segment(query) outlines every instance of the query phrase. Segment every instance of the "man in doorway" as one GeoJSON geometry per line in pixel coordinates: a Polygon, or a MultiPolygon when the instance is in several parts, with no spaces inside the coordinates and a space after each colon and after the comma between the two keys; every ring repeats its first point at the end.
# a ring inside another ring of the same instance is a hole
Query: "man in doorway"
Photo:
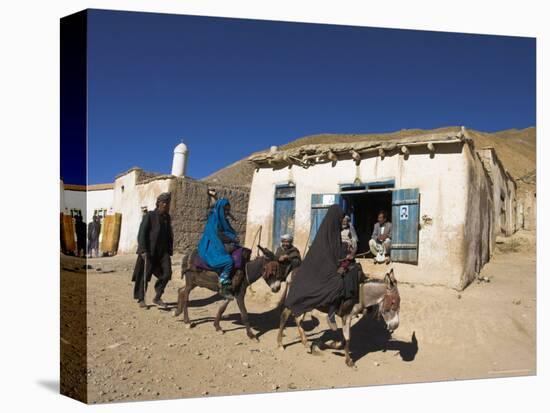
{"type": "Polygon", "coordinates": [[[99,239],[101,228],[101,224],[98,215],[94,215],[92,221],[88,225],[88,249],[87,253],[90,258],[93,256],[97,257],[99,254],[99,239]]]}
{"type": "Polygon", "coordinates": [[[153,274],[157,277],[154,288],[156,293],[154,298],[153,303],[160,307],[167,307],[161,298],[172,274],[171,263],[171,257],[173,254],[173,233],[171,223],[171,218],[169,214],[171,194],[167,192],[158,196],[156,203],[156,209],[148,212],[144,215],[138,233],[138,247],[137,252],[138,256],[134,270],[132,282],[135,281],[134,290],[134,297],[141,308],[147,308],[145,301],[145,296],[147,285],[153,274]]]}
{"type": "Polygon", "coordinates": [[[387,220],[387,213],[383,210],[378,213],[377,221],[374,226],[373,232],[369,241],[370,250],[374,257],[375,262],[379,263],[384,262],[389,263],[389,255],[391,246],[392,228],[392,223],[387,220]]]}
{"type": "Polygon", "coordinates": [[[281,266],[281,269],[286,276],[289,273],[300,265],[302,261],[300,252],[293,244],[293,236],[289,234],[285,234],[281,236],[281,245],[276,249],[275,256],[281,266]]]}

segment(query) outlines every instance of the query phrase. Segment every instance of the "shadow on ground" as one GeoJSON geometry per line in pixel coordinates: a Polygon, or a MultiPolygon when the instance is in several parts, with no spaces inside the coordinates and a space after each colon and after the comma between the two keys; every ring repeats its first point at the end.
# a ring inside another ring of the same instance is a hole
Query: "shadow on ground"
{"type": "MultiPolygon", "coordinates": [[[[359,319],[353,326],[351,330],[351,338],[350,351],[354,363],[369,353],[378,352],[397,351],[403,361],[409,362],[414,360],[419,350],[419,344],[414,331],[410,341],[395,340],[387,330],[384,321],[378,319],[370,313],[359,319]]],[[[257,339],[270,331],[278,329],[281,311],[279,307],[263,313],[249,313],[249,321],[251,326],[256,332],[257,339]]],[[[311,333],[305,335],[310,339],[316,341],[320,350],[330,349],[325,343],[332,341],[341,341],[343,338],[341,329],[335,332],[330,330],[314,331],[320,324],[318,317],[312,317],[302,323],[304,330],[311,333]]],[[[240,327],[232,328],[223,328],[224,332],[230,332],[243,329],[239,312],[235,312],[223,317],[222,321],[231,321],[240,327]]],[[[196,325],[213,321],[214,317],[204,317],[193,321],[193,325],[196,325]]],[[[296,327],[295,320],[291,316],[287,323],[286,328],[296,327]]],[[[285,343],[285,347],[301,344],[300,340],[285,343]]],[[[344,356],[340,351],[333,354],[344,356]]]]}
{"type": "MultiPolygon", "coordinates": [[[[384,352],[389,351],[397,351],[403,361],[409,362],[414,360],[419,349],[418,341],[414,331],[410,342],[392,339],[391,335],[387,330],[384,322],[371,315],[365,315],[351,328],[351,336],[350,351],[353,362],[356,362],[368,354],[380,351],[384,352]]],[[[341,341],[343,338],[341,330],[334,332],[330,330],[326,330],[318,339],[320,349],[323,350],[330,348],[325,343],[332,341],[341,341]]],[[[339,352],[334,353],[344,357],[344,353],[339,352]]]]}
{"type": "Polygon", "coordinates": [[[51,380],[39,380],[38,379],[37,384],[48,390],[57,394],[61,393],[60,392],[60,384],[59,380],[53,380],[49,379],[51,380]]]}

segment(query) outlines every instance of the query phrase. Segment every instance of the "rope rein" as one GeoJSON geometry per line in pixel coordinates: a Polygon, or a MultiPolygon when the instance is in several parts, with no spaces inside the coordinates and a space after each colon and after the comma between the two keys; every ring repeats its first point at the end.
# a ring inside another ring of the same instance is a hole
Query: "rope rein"
{"type": "Polygon", "coordinates": [[[248,273],[248,265],[251,263],[249,262],[245,264],[244,269],[245,277],[247,281],[248,287],[249,287],[251,292],[254,293],[256,293],[255,292],[252,287],[252,285],[249,278],[248,273]]]}
{"type": "MultiPolygon", "coordinates": [[[[246,279],[251,292],[255,293],[250,282],[250,280],[248,274],[248,266],[251,262],[247,262],[244,267],[245,277],[246,279]]],[[[256,238],[259,234],[259,241],[261,241],[261,236],[262,226],[260,225],[252,241],[252,247],[251,251],[254,247],[254,245],[258,245],[255,243],[256,239],[256,238]]],[[[259,255],[259,251],[257,247],[257,253],[256,257],[260,256],[259,255]]]]}

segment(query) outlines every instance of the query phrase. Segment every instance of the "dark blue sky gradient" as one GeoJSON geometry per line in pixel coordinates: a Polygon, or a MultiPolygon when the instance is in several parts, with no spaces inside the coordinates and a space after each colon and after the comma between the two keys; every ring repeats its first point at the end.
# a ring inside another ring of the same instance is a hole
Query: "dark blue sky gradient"
{"type": "Polygon", "coordinates": [[[173,148],[182,138],[190,150],[188,176],[201,178],[256,151],[310,134],[386,132],[407,128],[431,128],[456,125],[487,131],[535,126],[535,39],[296,23],[90,10],[88,26],[88,117],[89,183],[111,182],[117,174],[133,166],[165,173],[170,171],[173,148]]]}

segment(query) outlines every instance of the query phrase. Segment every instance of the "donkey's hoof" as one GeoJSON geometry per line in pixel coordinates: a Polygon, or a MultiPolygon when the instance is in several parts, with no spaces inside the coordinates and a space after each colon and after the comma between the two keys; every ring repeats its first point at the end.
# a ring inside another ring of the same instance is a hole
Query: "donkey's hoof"
{"type": "Polygon", "coordinates": [[[311,355],[318,356],[322,354],[319,349],[317,344],[312,344],[309,350],[309,352],[311,355]]]}
{"type": "Polygon", "coordinates": [[[216,327],[215,329],[216,333],[220,334],[224,334],[224,330],[220,327],[216,327]]]}
{"type": "Polygon", "coordinates": [[[349,367],[354,368],[356,368],[356,366],[352,359],[347,359],[346,361],[346,365],[349,367]]]}
{"type": "Polygon", "coordinates": [[[177,310],[173,310],[172,315],[175,317],[177,317],[181,315],[182,313],[182,312],[177,310]]]}
{"type": "Polygon", "coordinates": [[[343,349],[345,345],[343,341],[334,341],[333,343],[334,347],[333,348],[337,350],[341,350],[343,349]]]}
{"type": "Polygon", "coordinates": [[[196,326],[195,325],[194,323],[188,323],[190,322],[186,323],[185,324],[185,328],[190,329],[196,326]]]}
{"type": "Polygon", "coordinates": [[[283,351],[285,351],[285,347],[282,345],[278,345],[278,350],[282,352],[283,351]]]}

